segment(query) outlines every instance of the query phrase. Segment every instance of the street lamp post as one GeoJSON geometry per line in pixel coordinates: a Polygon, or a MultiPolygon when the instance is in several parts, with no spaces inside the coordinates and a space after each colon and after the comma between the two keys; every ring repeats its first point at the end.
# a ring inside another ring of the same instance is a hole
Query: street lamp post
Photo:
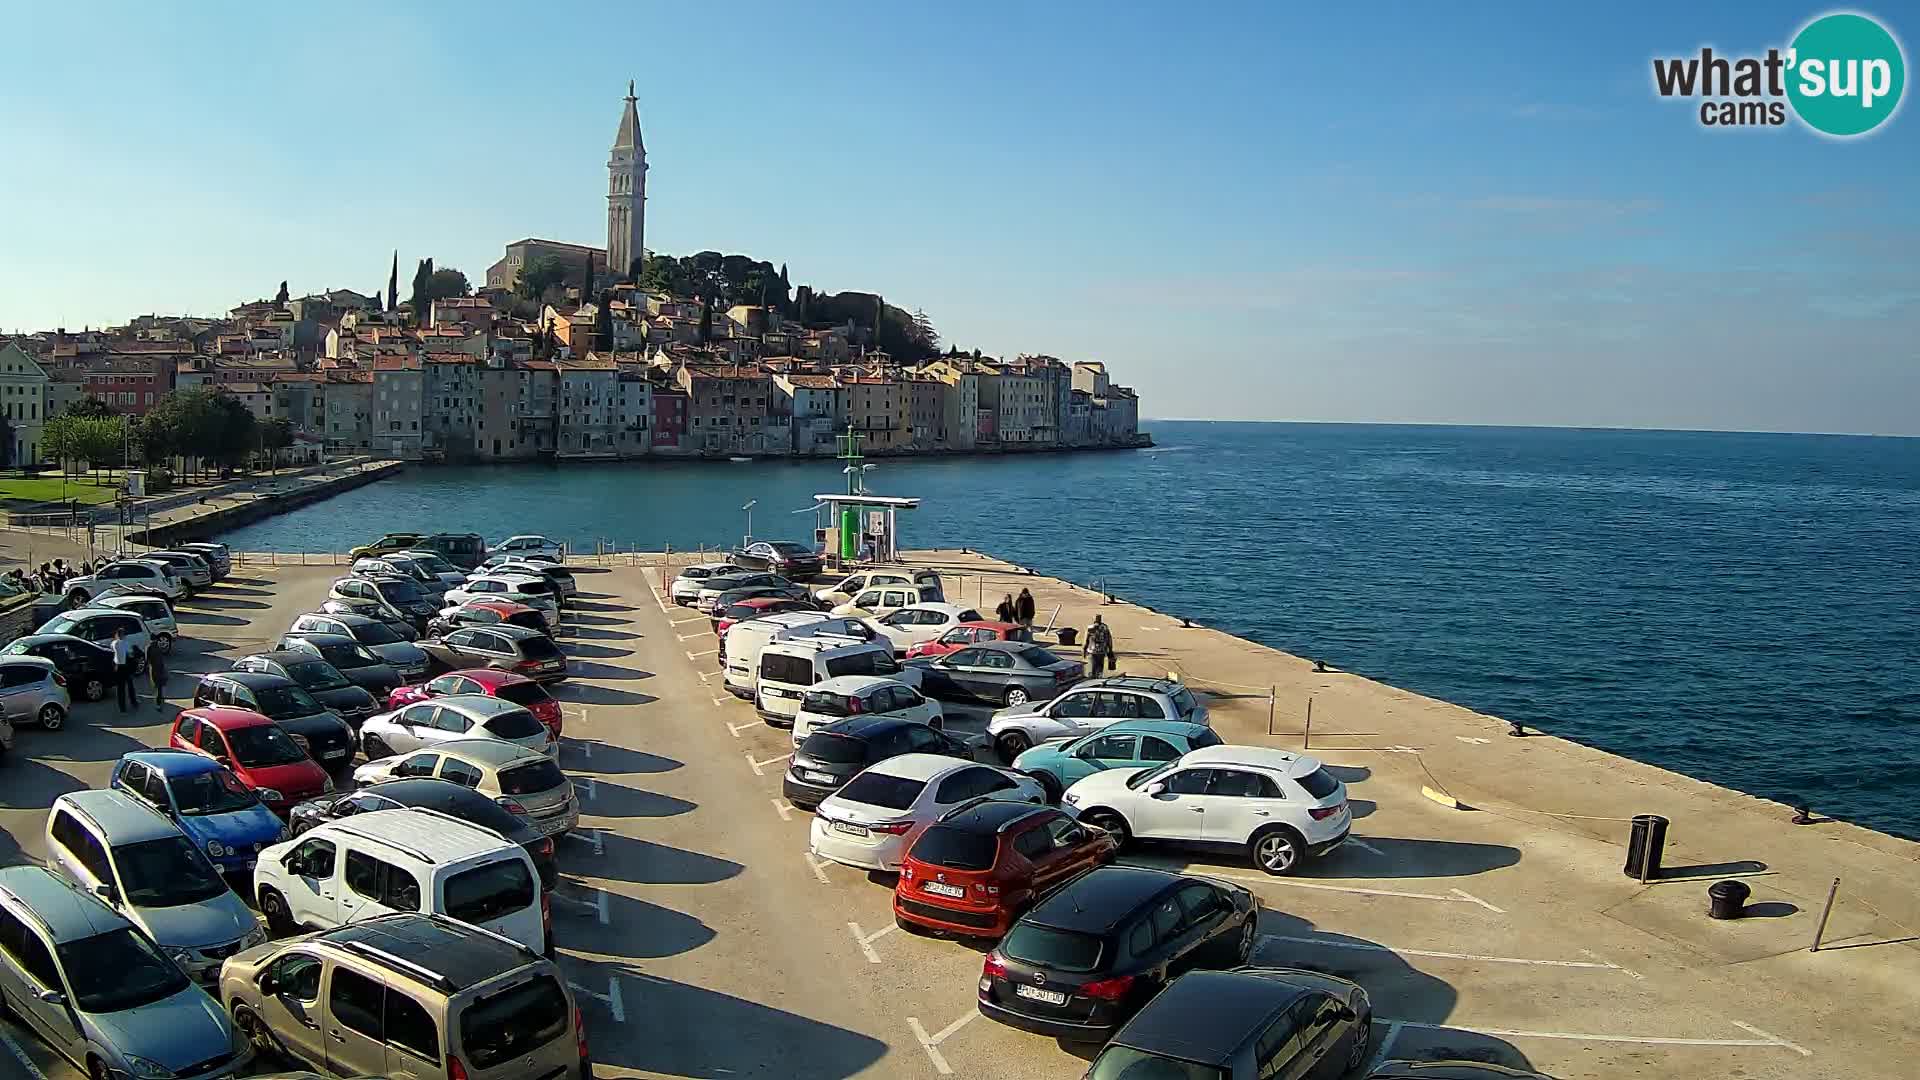
{"type": "Polygon", "coordinates": [[[757,500],[749,500],[741,509],[746,513],[746,532],[742,546],[744,547],[751,543],[752,532],[751,525],[751,512],[753,508],[757,503],[757,500]]]}

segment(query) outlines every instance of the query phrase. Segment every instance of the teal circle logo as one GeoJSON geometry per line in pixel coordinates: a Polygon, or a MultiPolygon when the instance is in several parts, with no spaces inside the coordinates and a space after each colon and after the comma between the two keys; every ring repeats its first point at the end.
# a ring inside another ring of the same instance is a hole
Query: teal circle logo
{"type": "Polygon", "coordinates": [[[1850,137],[1870,132],[1894,115],[1904,90],[1904,56],[1898,41],[1875,20],[1852,12],[1825,15],[1806,25],[1790,43],[1788,97],[1799,118],[1817,131],[1835,137],[1850,137]]]}

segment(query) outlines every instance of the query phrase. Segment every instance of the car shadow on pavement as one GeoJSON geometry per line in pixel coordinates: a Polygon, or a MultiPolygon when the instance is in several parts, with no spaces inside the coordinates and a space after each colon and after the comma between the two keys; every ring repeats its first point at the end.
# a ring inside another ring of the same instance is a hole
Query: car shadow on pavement
{"type": "Polygon", "coordinates": [[[562,649],[571,658],[579,658],[583,657],[608,659],[633,655],[635,650],[628,648],[614,648],[605,646],[581,643],[576,640],[569,639],[563,642],[562,649]]]}
{"type": "Polygon", "coordinates": [[[188,609],[176,609],[175,620],[179,625],[202,625],[243,626],[248,624],[249,620],[233,616],[216,614],[188,609]]]}
{"type": "MultiPolygon", "coordinates": [[[[698,804],[671,796],[596,779],[592,782],[590,798],[583,795],[582,808],[595,817],[628,818],[660,818],[680,815],[698,808],[698,804]]],[[[576,790],[582,788],[576,781],[576,790]]]]}
{"type": "Polygon", "coordinates": [[[669,772],[683,767],[683,763],[677,760],[602,742],[567,737],[562,748],[568,759],[567,771],[596,775],[648,774],[669,772]]]}
{"type": "Polygon", "coordinates": [[[629,605],[592,602],[583,600],[579,597],[585,594],[577,594],[575,598],[568,603],[569,611],[583,611],[605,613],[619,613],[632,611],[634,609],[629,605]]]}
{"type": "Polygon", "coordinates": [[[580,901],[567,902],[572,894],[560,893],[561,902],[554,905],[556,926],[555,941],[564,948],[569,942],[579,942],[592,952],[635,959],[659,959],[693,951],[712,941],[718,933],[696,916],[610,891],[605,891],[606,926],[618,928],[619,936],[614,939],[599,922],[596,912],[580,901]]]}
{"type": "Polygon", "coordinates": [[[601,705],[646,705],[658,700],[653,695],[604,687],[572,684],[563,689],[559,687],[549,688],[554,696],[563,703],[601,705]]]}
{"type": "MultiPolygon", "coordinates": [[[[54,800],[63,794],[86,789],[89,785],[80,779],[33,756],[37,749],[23,733],[16,737],[14,748],[5,761],[5,782],[0,784],[0,809],[46,811],[54,800]]],[[[0,829],[0,844],[19,851],[18,845],[6,831],[0,829]]],[[[0,850],[0,865],[9,865],[25,858],[8,859],[0,850]]],[[[146,747],[129,746],[122,753],[146,747]]]]}
{"type": "Polygon", "coordinates": [[[733,861],[601,830],[599,834],[605,854],[594,859],[593,872],[603,878],[642,884],[711,884],[737,877],[745,868],[733,861]]]}
{"type": "Polygon", "coordinates": [[[568,625],[565,629],[570,639],[605,640],[638,640],[640,635],[632,632],[603,630],[596,627],[568,625]]]}
{"type": "Polygon", "coordinates": [[[868,1036],[714,990],[649,975],[628,965],[568,959],[562,964],[588,1017],[588,1038],[594,1063],[645,1074],[708,1080],[746,1076],[777,1076],[784,1080],[841,1080],[864,1072],[889,1051],[887,1045],[868,1036]],[[611,980],[620,982],[625,1022],[614,1020],[604,998],[611,980]]]}
{"type": "Polygon", "coordinates": [[[1348,803],[1351,815],[1356,820],[1370,816],[1377,808],[1377,804],[1371,800],[1349,798],[1348,803]]]}
{"type": "Polygon", "coordinates": [[[1521,859],[1518,849],[1503,845],[1362,835],[1357,837],[1378,851],[1379,855],[1350,844],[1324,858],[1306,861],[1299,876],[1311,880],[1360,878],[1373,879],[1444,878],[1471,876],[1514,865],[1521,859]]]}
{"type": "Polygon", "coordinates": [[[566,622],[570,625],[577,625],[600,626],[609,625],[614,626],[625,625],[625,620],[614,619],[601,616],[591,616],[578,614],[574,609],[570,608],[567,614],[566,622]]]}
{"type": "Polygon", "coordinates": [[[652,678],[654,673],[641,669],[586,661],[569,664],[568,674],[574,678],[628,681],[652,678]]]}
{"type": "Polygon", "coordinates": [[[1350,785],[1367,780],[1373,775],[1371,768],[1364,766],[1348,766],[1327,764],[1323,763],[1323,767],[1328,774],[1345,784],[1350,785]]]}
{"type": "Polygon", "coordinates": [[[237,599],[204,595],[190,602],[190,610],[202,608],[265,610],[269,608],[269,604],[249,599],[237,599]]]}

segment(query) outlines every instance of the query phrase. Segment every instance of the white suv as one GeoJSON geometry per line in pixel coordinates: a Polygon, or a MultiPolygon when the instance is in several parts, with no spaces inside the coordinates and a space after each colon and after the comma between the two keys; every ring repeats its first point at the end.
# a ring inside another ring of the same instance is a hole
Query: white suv
{"type": "Polygon", "coordinates": [[[63,593],[67,607],[74,608],[86,606],[96,595],[114,586],[136,585],[154,590],[171,599],[181,598],[185,591],[185,586],[169,567],[162,563],[137,560],[123,560],[105,566],[93,575],[72,578],[66,582],[63,593]]]}
{"type": "Polygon", "coordinates": [[[1076,809],[1083,822],[1112,832],[1124,845],[1128,837],[1240,848],[1267,874],[1282,875],[1296,871],[1307,856],[1322,856],[1345,841],[1353,824],[1345,787],[1314,758],[1269,748],[1234,745],[1218,745],[1190,751],[1179,759],[1151,769],[1111,769],[1091,774],[1070,786],[1062,802],[1076,809]]]}
{"type": "Polygon", "coordinates": [[[937,730],[944,726],[941,704],[924,696],[911,686],[887,676],[849,675],[830,678],[814,685],[805,692],[795,717],[792,732],[792,744],[797,748],[816,730],[852,716],[883,716],[923,723],[937,730]]]}

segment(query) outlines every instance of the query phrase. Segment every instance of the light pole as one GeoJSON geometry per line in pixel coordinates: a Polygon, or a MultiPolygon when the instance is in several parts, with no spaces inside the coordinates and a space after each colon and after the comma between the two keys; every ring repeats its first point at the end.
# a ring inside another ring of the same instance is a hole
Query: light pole
{"type": "Polygon", "coordinates": [[[757,503],[757,500],[749,500],[741,509],[746,513],[746,534],[743,540],[742,546],[744,547],[751,543],[752,530],[751,529],[751,512],[753,508],[757,503]]]}

